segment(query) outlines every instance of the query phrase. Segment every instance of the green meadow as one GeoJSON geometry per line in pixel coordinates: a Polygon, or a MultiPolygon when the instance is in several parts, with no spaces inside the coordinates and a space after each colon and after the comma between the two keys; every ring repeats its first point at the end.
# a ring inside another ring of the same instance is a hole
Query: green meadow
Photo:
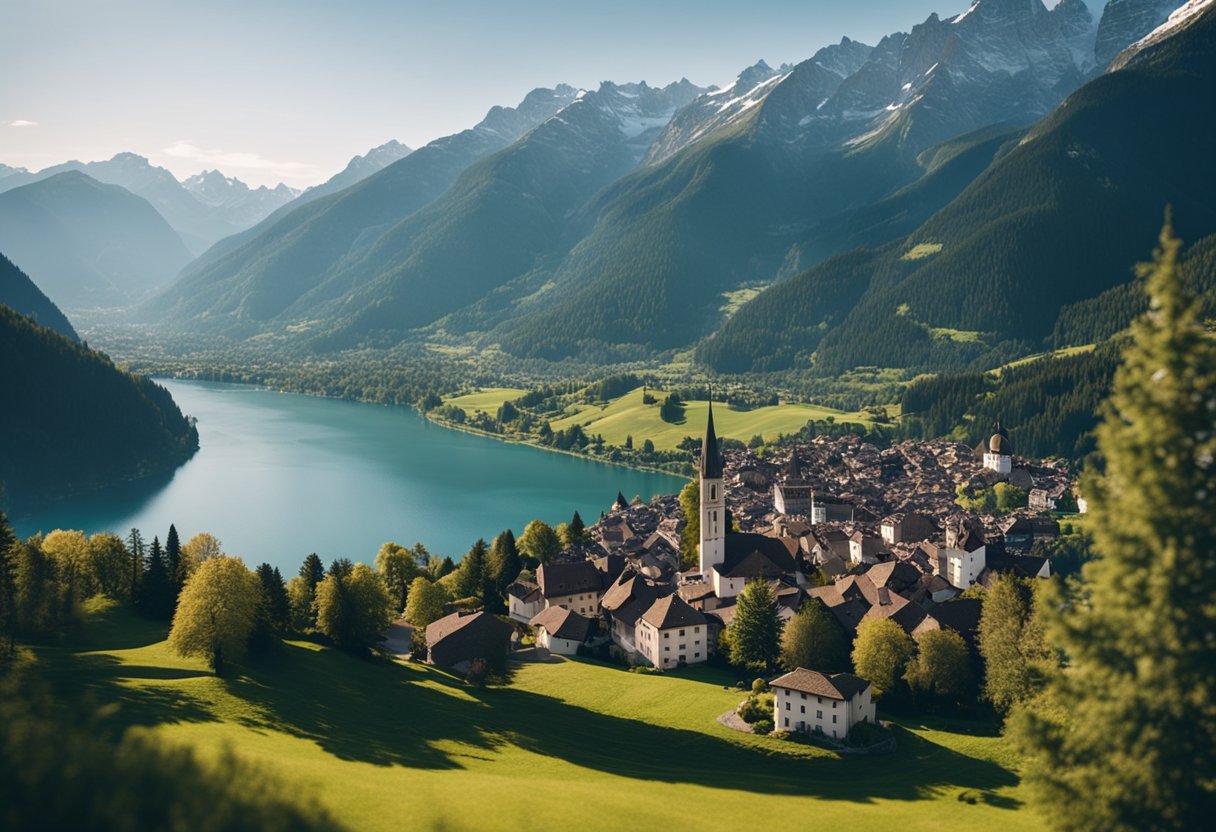
{"type": "MultiPolygon", "coordinates": [[[[608,444],[623,445],[627,436],[632,436],[635,446],[640,446],[645,439],[651,439],[658,450],[673,450],[687,436],[701,437],[708,414],[708,401],[698,400],[685,402],[683,421],[675,423],[664,422],[660,416],[660,404],[666,394],[653,389],[649,391],[657,400],[655,404],[643,404],[643,388],[638,388],[608,403],[579,405],[550,423],[554,431],[581,425],[588,435],[602,435],[608,444]]],[[[795,433],[813,419],[834,419],[839,422],[872,423],[867,414],[811,405],[786,403],[744,411],[734,410],[722,403],[717,403],[714,412],[717,435],[746,441],[757,434],[771,440],[781,433],[795,433]]]]}
{"type": "Polygon", "coordinates": [[[791,829],[846,824],[855,829],[964,830],[1038,828],[1037,818],[1023,808],[1011,756],[989,724],[945,721],[898,724],[899,750],[891,756],[846,758],[808,745],[741,734],[721,726],[715,718],[739,703],[741,692],[723,687],[736,679],[710,667],[648,676],[577,659],[520,665],[509,686],[477,690],[436,669],[382,659],[358,658],[309,642],[287,642],[282,650],[220,680],[198,662],[175,657],[166,646],[163,630],[108,602],[91,605],[78,643],[36,647],[34,654],[60,697],[93,702],[113,728],[149,731],[162,742],[190,745],[206,760],[218,760],[226,748],[277,778],[292,796],[311,797],[351,829],[723,829],[791,829]]]}

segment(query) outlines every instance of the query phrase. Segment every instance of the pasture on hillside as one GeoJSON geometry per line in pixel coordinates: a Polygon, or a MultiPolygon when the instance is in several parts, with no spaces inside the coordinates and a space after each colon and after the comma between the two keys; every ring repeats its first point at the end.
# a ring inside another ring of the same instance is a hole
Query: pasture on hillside
{"type": "Polygon", "coordinates": [[[1040,822],[1022,806],[1012,758],[990,724],[947,720],[898,723],[899,751],[887,757],[843,757],[808,745],[733,732],[715,721],[743,698],[726,671],[705,667],[649,676],[578,659],[521,665],[509,686],[478,690],[437,669],[380,658],[358,658],[308,641],[294,641],[222,680],[209,673],[200,662],[178,658],[166,647],[164,629],[112,604],[93,602],[77,642],[36,646],[36,659],[63,700],[89,699],[106,710],[105,724],[117,730],[138,726],[165,742],[190,745],[209,761],[227,748],[276,777],[290,793],[310,796],[350,829],[701,829],[710,830],[826,828],[933,830],[1035,829],[1040,822]]]}
{"type": "MultiPolygon", "coordinates": [[[[674,450],[686,436],[699,438],[703,435],[708,413],[708,401],[694,400],[685,402],[682,422],[666,423],[660,416],[660,405],[666,394],[655,390],[648,391],[658,400],[653,404],[643,404],[643,389],[639,388],[605,404],[584,404],[573,407],[562,418],[551,421],[552,430],[556,431],[580,425],[588,436],[601,435],[608,444],[621,446],[630,435],[636,448],[649,438],[658,450],[674,450]]],[[[714,412],[717,435],[747,441],[754,435],[761,435],[767,440],[775,439],[778,434],[796,433],[812,419],[871,424],[870,416],[860,412],[849,412],[813,405],[785,403],[748,410],[736,410],[721,402],[715,402],[714,412]]]]}

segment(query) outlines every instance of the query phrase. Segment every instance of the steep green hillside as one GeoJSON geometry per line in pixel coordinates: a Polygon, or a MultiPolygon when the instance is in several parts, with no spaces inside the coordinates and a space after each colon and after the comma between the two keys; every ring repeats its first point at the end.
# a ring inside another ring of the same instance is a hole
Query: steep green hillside
{"type": "Polygon", "coordinates": [[[1111,330],[1084,320],[1107,305],[1126,305],[1127,300],[1085,304],[1129,279],[1132,267],[1150,252],[1166,205],[1172,203],[1179,236],[1194,241],[1216,230],[1216,99],[1209,93],[1216,78],[1216,16],[1212,12],[1126,69],[1098,78],[1073,95],[953,201],[900,243],[875,252],[860,251],[822,264],[766,292],[741,309],[697,354],[721,371],[812,366],[819,374],[836,374],[858,366],[900,367],[912,370],[994,366],[1045,346],[1090,342],[1095,332],[1111,330]]]}
{"type": "Polygon", "coordinates": [[[0,481],[4,506],[18,509],[39,500],[170,469],[191,456],[198,446],[198,434],[165,390],[148,379],[122,372],[107,357],[37,324],[5,306],[0,306],[0,390],[5,404],[0,409],[0,481]]]}
{"type": "Polygon", "coordinates": [[[78,341],[79,337],[68,320],[61,311],[33,282],[28,276],[19,269],[6,257],[0,254],[0,303],[9,307],[37,323],[50,329],[74,341],[78,341]]]}

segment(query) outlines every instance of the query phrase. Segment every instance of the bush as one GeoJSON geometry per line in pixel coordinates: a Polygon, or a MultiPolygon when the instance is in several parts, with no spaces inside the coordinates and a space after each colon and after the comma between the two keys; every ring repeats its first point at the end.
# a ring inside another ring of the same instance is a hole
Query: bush
{"type": "Polygon", "coordinates": [[[772,719],[763,719],[752,724],[752,730],[754,734],[761,735],[768,735],[772,733],[774,729],[774,725],[772,719]]]}
{"type": "Polygon", "coordinates": [[[484,687],[489,676],[490,669],[489,664],[484,658],[475,658],[470,661],[470,665],[465,677],[467,683],[475,687],[484,687]]]}
{"type": "Polygon", "coordinates": [[[793,735],[788,731],[775,729],[768,734],[771,738],[784,741],[793,739],[793,735]]]}
{"type": "Polygon", "coordinates": [[[745,722],[753,724],[766,719],[771,720],[773,712],[773,700],[772,696],[754,695],[748,697],[738,710],[739,715],[745,722]]]}
{"type": "Polygon", "coordinates": [[[752,682],[751,689],[754,695],[762,693],[768,689],[768,683],[762,678],[757,678],[752,682]]]}
{"type": "Polygon", "coordinates": [[[861,722],[853,725],[845,739],[845,745],[860,748],[871,746],[885,739],[888,735],[887,731],[874,723],[866,722],[861,722]]]}

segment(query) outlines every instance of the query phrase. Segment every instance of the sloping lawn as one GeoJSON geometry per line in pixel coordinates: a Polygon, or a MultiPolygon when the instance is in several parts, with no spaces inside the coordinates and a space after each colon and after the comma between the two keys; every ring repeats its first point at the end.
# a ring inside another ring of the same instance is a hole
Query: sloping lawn
{"type": "MultiPolygon", "coordinates": [[[[648,391],[657,399],[655,405],[642,404],[643,390],[638,388],[605,405],[580,405],[563,418],[550,422],[554,431],[580,425],[588,435],[602,435],[608,444],[623,445],[627,436],[632,436],[636,448],[649,438],[659,450],[674,450],[685,436],[699,437],[703,435],[708,413],[708,401],[690,401],[685,403],[683,422],[670,424],[660,418],[660,404],[667,394],[653,390],[648,391]]],[[[731,410],[725,403],[716,403],[714,410],[715,424],[718,435],[747,441],[756,434],[772,440],[780,433],[795,433],[810,420],[832,417],[838,421],[871,424],[867,414],[846,412],[807,404],[783,404],[746,411],[731,410]]]]}
{"type": "Polygon", "coordinates": [[[293,642],[230,679],[216,679],[198,662],[178,659],[165,647],[162,630],[114,606],[94,605],[80,644],[37,648],[37,656],[63,697],[87,696],[109,710],[113,727],[143,726],[167,742],[188,743],[210,758],[226,746],[274,774],[289,787],[311,795],[353,829],[759,829],[830,828],[922,830],[999,828],[1004,832],[1038,828],[1037,818],[1021,808],[1010,758],[989,726],[973,723],[899,726],[899,752],[882,758],[843,758],[810,746],[735,733],[714,720],[741,700],[742,692],[722,687],[734,678],[712,668],[696,668],[663,676],[634,674],[583,660],[521,665],[510,687],[476,690],[433,668],[354,657],[307,642],[293,642]],[[959,799],[968,789],[981,798],[973,804],[959,799]]]}

